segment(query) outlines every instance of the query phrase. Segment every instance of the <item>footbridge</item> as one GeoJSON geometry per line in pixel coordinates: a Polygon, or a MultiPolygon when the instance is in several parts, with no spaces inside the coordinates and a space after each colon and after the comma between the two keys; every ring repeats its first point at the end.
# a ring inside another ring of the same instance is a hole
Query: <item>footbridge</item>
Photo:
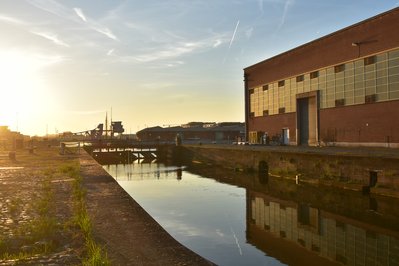
{"type": "Polygon", "coordinates": [[[127,140],[95,140],[97,141],[84,142],[83,148],[97,161],[102,164],[127,163],[131,163],[137,160],[141,162],[166,161],[171,157],[175,144],[167,142],[146,142],[127,140]]]}

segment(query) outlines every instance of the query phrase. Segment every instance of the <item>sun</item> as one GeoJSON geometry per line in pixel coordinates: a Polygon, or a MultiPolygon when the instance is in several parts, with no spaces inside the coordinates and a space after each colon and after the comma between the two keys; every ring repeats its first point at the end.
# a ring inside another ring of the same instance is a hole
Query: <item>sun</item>
{"type": "Polygon", "coordinates": [[[40,100],[39,98],[43,91],[43,87],[41,83],[39,69],[40,71],[40,65],[38,61],[34,56],[18,51],[7,51],[3,52],[0,52],[0,125],[7,125],[13,130],[17,130],[18,116],[28,116],[37,111],[40,100]]]}

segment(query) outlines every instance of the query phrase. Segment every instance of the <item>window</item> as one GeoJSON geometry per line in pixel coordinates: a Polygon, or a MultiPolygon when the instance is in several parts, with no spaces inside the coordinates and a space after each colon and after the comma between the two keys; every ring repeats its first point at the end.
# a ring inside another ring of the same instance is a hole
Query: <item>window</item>
{"type": "Polygon", "coordinates": [[[338,65],[334,67],[335,74],[336,73],[337,73],[341,72],[345,70],[345,65],[343,64],[339,65],[338,65]]]}
{"type": "Polygon", "coordinates": [[[377,61],[376,60],[375,56],[369,56],[371,57],[364,58],[364,65],[366,65],[364,66],[373,64],[377,61]]]}
{"type": "Polygon", "coordinates": [[[344,106],[345,104],[345,99],[336,99],[335,101],[335,105],[336,107],[340,106],[344,106]]]}
{"type": "Polygon", "coordinates": [[[285,81],[283,80],[282,80],[278,82],[278,87],[281,87],[285,85],[285,81]]]}
{"type": "Polygon", "coordinates": [[[263,116],[265,116],[269,115],[269,111],[268,110],[264,110],[263,112],[263,116]]]}
{"type": "Polygon", "coordinates": [[[372,103],[376,102],[376,94],[372,94],[370,95],[366,95],[365,98],[365,103],[372,103]]]}
{"type": "Polygon", "coordinates": [[[285,113],[285,107],[281,107],[280,109],[279,107],[278,113],[281,114],[285,113]]]}
{"type": "Polygon", "coordinates": [[[269,89],[269,86],[266,84],[267,85],[263,85],[262,89],[263,87],[263,91],[265,91],[269,89]]]}
{"type": "Polygon", "coordinates": [[[250,89],[249,92],[249,94],[253,94],[254,93],[254,89],[250,89]]]}
{"type": "Polygon", "coordinates": [[[255,113],[253,112],[251,112],[249,116],[252,118],[255,117],[255,113]]]}
{"type": "Polygon", "coordinates": [[[313,79],[318,77],[319,76],[319,72],[317,71],[313,71],[315,72],[311,72],[310,75],[310,79],[313,79]]]}
{"type": "Polygon", "coordinates": [[[296,82],[300,82],[304,80],[304,75],[301,75],[296,77],[296,82]]]}

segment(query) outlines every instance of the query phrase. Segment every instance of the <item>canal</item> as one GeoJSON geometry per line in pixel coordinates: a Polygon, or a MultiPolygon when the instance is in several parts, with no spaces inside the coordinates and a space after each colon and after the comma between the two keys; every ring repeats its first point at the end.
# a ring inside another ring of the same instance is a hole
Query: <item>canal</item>
{"type": "Polygon", "coordinates": [[[316,187],[276,178],[244,173],[204,166],[187,168],[153,163],[140,163],[136,161],[132,164],[108,165],[103,166],[134,199],[166,230],[181,243],[200,255],[219,265],[399,265],[399,221],[398,200],[388,198],[366,195],[351,191],[337,191],[333,189],[316,187]]]}

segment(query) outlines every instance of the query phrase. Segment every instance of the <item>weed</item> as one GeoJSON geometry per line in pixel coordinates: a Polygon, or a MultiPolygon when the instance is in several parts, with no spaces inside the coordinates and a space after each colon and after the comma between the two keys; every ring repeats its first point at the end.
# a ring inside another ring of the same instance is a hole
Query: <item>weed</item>
{"type": "Polygon", "coordinates": [[[11,260],[20,261],[25,260],[35,255],[29,252],[22,252],[22,251],[20,252],[15,254],[11,254],[6,252],[7,253],[2,254],[2,260],[11,260]]]}
{"type": "Polygon", "coordinates": [[[82,209],[78,214],[76,218],[76,223],[81,229],[86,239],[90,237],[92,232],[92,228],[91,221],[87,213],[86,209],[82,209]]]}
{"type": "Polygon", "coordinates": [[[85,239],[86,253],[87,251],[86,257],[82,262],[83,265],[110,265],[106,252],[94,241],[92,234],[92,226],[90,218],[88,214],[85,202],[86,192],[82,186],[82,178],[79,172],[79,167],[75,165],[64,165],[60,171],[74,178],[73,187],[74,205],[75,213],[74,218],[74,222],[80,229],[85,239]]]}
{"type": "Polygon", "coordinates": [[[86,242],[86,246],[88,255],[86,259],[84,259],[82,264],[85,265],[89,266],[96,265],[110,265],[110,263],[108,259],[107,254],[103,255],[103,249],[91,239],[87,239],[86,242]]]}

